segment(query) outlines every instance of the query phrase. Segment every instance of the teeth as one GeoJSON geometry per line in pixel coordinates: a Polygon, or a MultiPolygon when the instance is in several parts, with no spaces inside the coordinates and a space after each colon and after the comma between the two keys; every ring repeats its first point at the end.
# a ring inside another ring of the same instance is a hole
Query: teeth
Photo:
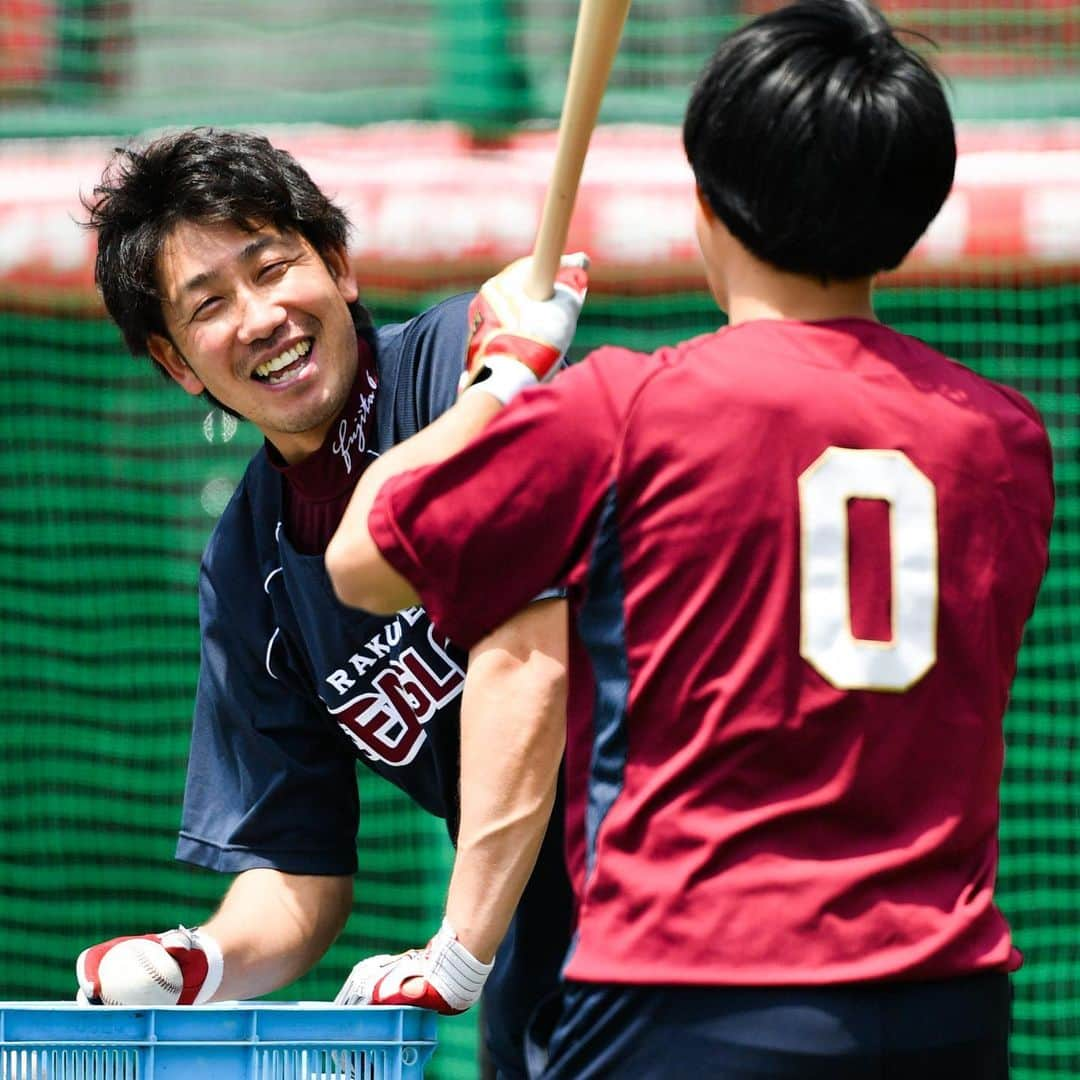
{"type": "Polygon", "coordinates": [[[295,346],[258,366],[255,370],[255,374],[264,378],[268,377],[274,373],[281,370],[307,354],[310,350],[312,343],[308,340],[304,340],[295,346]]]}

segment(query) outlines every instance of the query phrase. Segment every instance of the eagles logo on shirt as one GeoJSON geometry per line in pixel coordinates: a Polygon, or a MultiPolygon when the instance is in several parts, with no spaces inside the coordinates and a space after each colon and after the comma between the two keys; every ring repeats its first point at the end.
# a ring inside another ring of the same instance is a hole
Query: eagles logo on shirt
{"type": "Polygon", "coordinates": [[[325,682],[338,695],[322,695],[329,711],[359,750],[368,758],[398,767],[410,764],[426,740],[425,726],[438,710],[461,694],[464,683],[464,672],[438,640],[433,627],[425,621],[403,646],[403,623],[411,627],[424,616],[421,608],[414,608],[400,614],[363,648],[353,653],[344,664],[326,677],[325,682]]]}

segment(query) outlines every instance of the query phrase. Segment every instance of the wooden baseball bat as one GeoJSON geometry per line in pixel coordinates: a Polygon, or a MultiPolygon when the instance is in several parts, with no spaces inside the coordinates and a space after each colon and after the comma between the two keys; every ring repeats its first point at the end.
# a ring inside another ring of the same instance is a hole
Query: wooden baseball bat
{"type": "Polygon", "coordinates": [[[618,47],[630,0],[582,0],[578,20],[558,134],[555,162],[534,244],[531,275],[526,285],[527,294],[535,299],[546,299],[552,295],[554,280],[565,245],[580,178],[591,135],[596,123],[605,88],[618,47]]]}

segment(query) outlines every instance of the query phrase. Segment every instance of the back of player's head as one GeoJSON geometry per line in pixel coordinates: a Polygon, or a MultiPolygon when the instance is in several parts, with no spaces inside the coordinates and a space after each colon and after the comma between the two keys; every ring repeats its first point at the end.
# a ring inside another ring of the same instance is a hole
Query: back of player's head
{"type": "Polygon", "coordinates": [[[722,42],[693,91],[684,121],[684,145],[701,191],[718,218],[750,252],[780,269],[827,279],[853,279],[897,266],[938,212],[951,187],[956,157],[954,128],[941,83],[923,59],[898,40],[881,14],[863,0],[801,0],[751,21],[722,42]]]}
{"type": "Polygon", "coordinates": [[[132,354],[146,355],[148,334],[167,335],[162,313],[157,267],[161,247],[178,222],[233,225],[252,230],[267,225],[302,234],[321,255],[346,246],[349,225],[346,216],[319,189],[293,157],[261,136],[230,130],[196,129],[160,137],[144,147],[119,148],[87,203],[88,225],[98,233],[95,276],[107,309],[120,328],[132,354]]]}

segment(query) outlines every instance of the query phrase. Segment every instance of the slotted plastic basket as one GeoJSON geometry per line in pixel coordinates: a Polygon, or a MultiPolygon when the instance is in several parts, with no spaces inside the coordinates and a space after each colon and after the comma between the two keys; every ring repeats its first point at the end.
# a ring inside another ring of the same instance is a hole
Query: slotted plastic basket
{"type": "Polygon", "coordinates": [[[0,1003],[0,1080],[419,1080],[436,1046],[436,1015],[414,1008],[383,1007],[339,1007],[322,1003],[241,1002],[207,1006],[150,1008],[82,1007],[66,1003],[0,1003]]]}

